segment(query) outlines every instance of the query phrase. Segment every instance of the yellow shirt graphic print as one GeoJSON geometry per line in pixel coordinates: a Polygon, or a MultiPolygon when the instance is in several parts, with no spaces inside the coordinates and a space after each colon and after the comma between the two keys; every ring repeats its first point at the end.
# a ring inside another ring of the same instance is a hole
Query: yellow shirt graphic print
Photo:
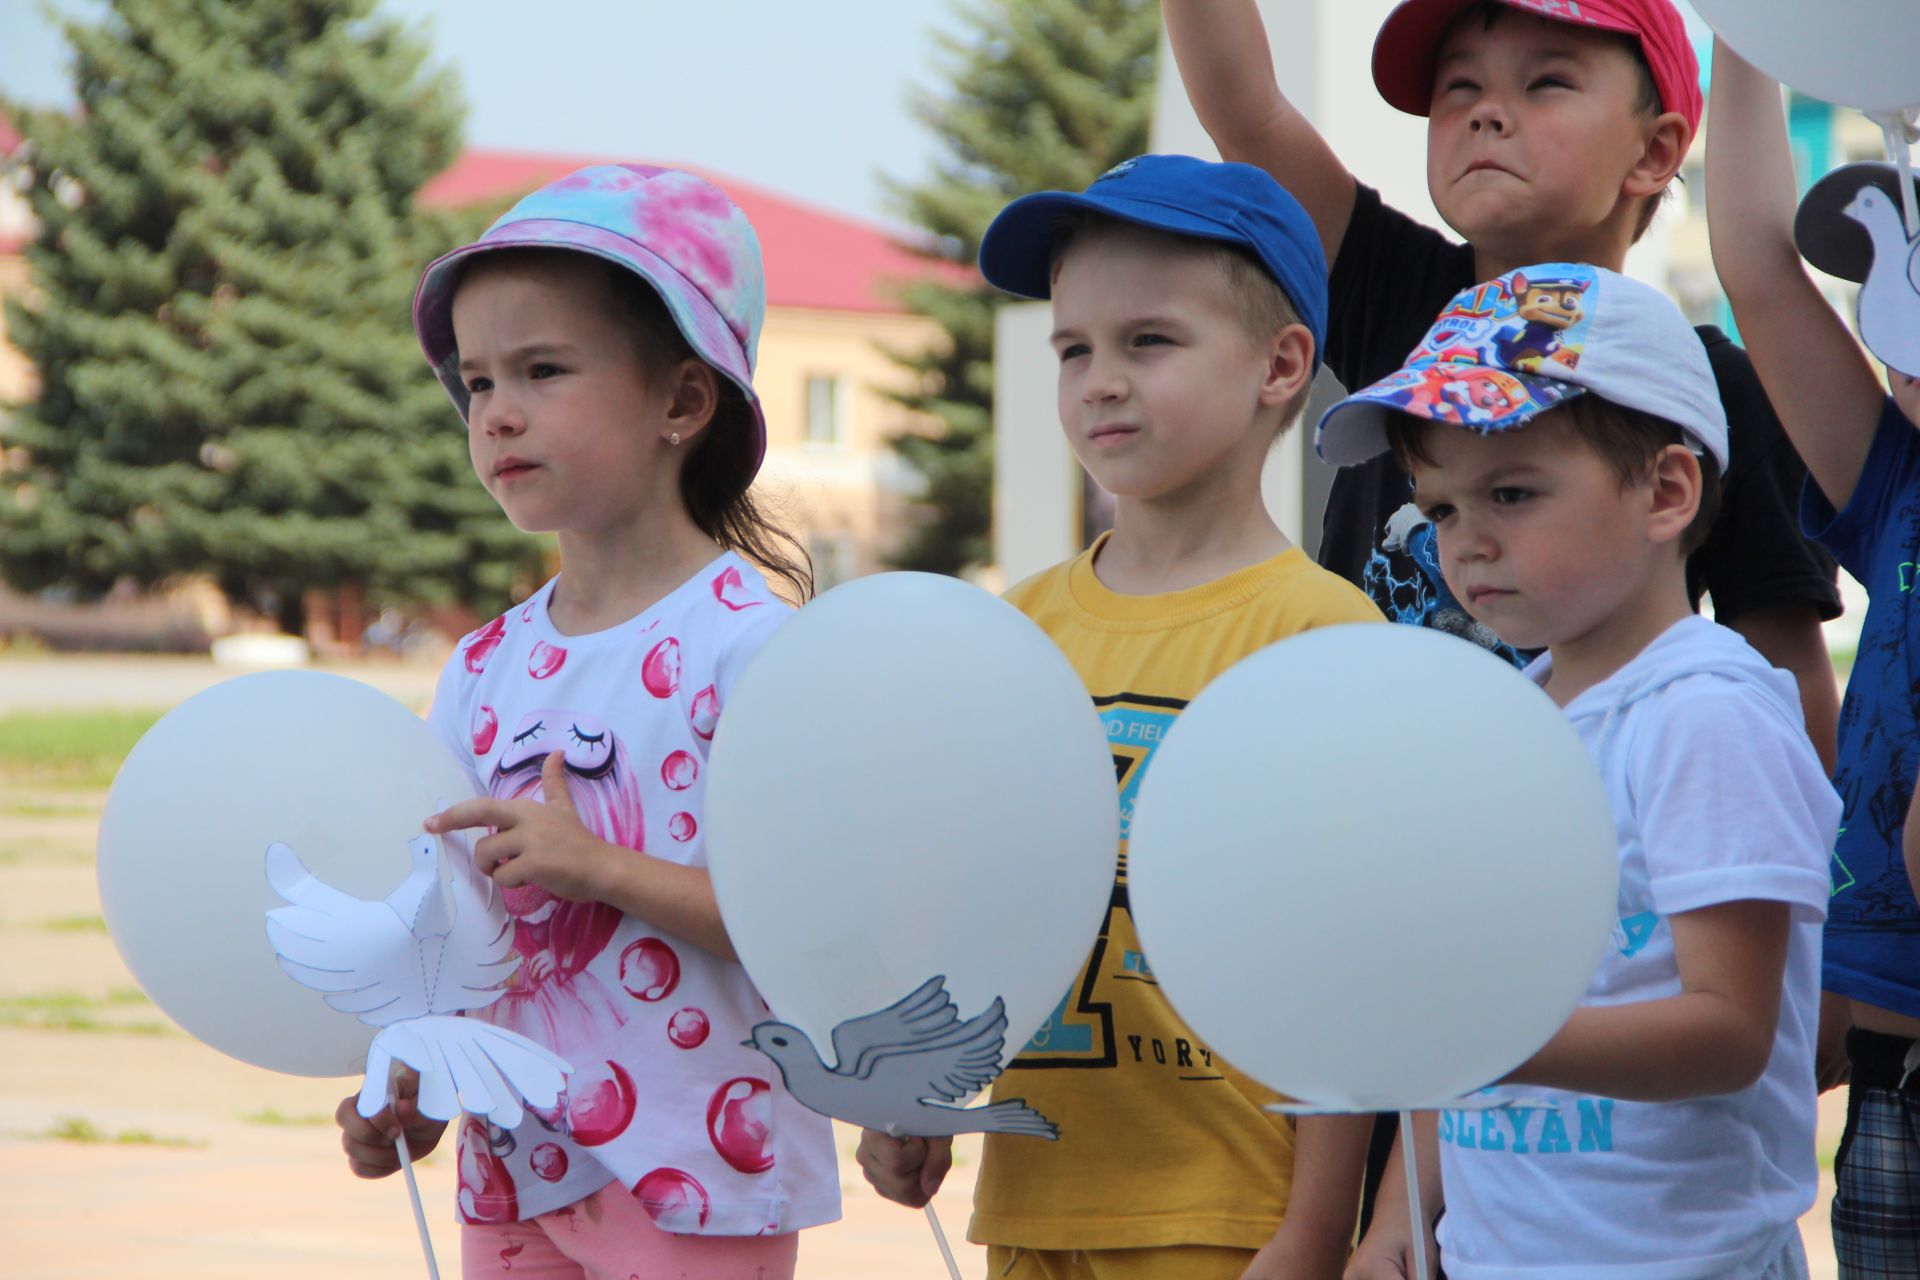
{"type": "MultiPolygon", "coordinates": [[[[1133,932],[1127,894],[1125,843],[1129,837],[1135,799],[1153,751],[1185,704],[1182,700],[1123,694],[1094,699],[1106,731],[1119,789],[1121,848],[1109,910],[1085,971],[1026,1045],[1017,1063],[1024,1068],[1112,1067],[1123,1053],[1140,1062],[1150,1053],[1158,1062],[1192,1066],[1196,1050],[1190,1037],[1178,1037],[1172,1046],[1136,1033],[1123,1037],[1116,1033],[1109,983],[1153,983],[1151,970],[1133,932]]],[[[1211,1070],[1211,1053],[1201,1052],[1205,1067],[1211,1070]]]]}
{"type": "MultiPolygon", "coordinates": [[[[993,1135],[986,1140],[970,1235],[975,1241],[1037,1249],[1118,1249],[1193,1244],[1254,1248],[1269,1240],[1284,1211],[1292,1174],[1293,1124],[1261,1109],[1277,1096],[1238,1072],[1183,1023],[1159,989],[1134,927],[1128,896],[1126,848],[1134,806],[1156,751],[1189,701],[1227,667],[1268,644],[1312,627],[1380,618],[1363,594],[1318,567],[1297,549],[1189,590],[1148,597],[1119,595],[1101,584],[1092,567],[1095,550],[1015,587],[1007,596],[1052,637],[1076,668],[1104,724],[1114,765],[1122,832],[1110,905],[1082,972],[994,1086],[995,1099],[1023,1098],[1060,1127],[1057,1143],[993,1135]]],[[[1275,904],[1276,927],[1283,927],[1289,904],[1275,904]]]]}

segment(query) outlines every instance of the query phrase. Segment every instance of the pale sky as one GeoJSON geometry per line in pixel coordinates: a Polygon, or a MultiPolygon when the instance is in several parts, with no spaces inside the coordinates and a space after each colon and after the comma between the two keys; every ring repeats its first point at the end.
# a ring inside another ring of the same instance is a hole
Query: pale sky
{"type": "MultiPolygon", "coordinates": [[[[838,210],[878,218],[892,218],[878,175],[913,181],[925,177],[938,154],[937,142],[907,111],[914,85],[936,82],[935,32],[956,27],[952,0],[397,0],[381,0],[379,10],[425,32],[436,64],[456,68],[468,106],[469,144],[652,161],[693,163],[838,210]]],[[[0,93],[45,105],[71,102],[64,43],[42,7],[91,18],[104,10],[101,0],[0,0],[0,93]]],[[[1683,0],[1680,6],[1697,34],[1705,31],[1683,0]]]]}
{"type": "MultiPolygon", "coordinates": [[[[890,217],[878,174],[914,181],[928,173],[938,147],[906,109],[912,87],[935,78],[934,30],[955,25],[949,0],[414,0],[381,0],[379,11],[425,31],[435,64],[455,67],[468,107],[468,144],[698,165],[836,209],[872,217],[890,217]]],[[[0,93],[42,105],[72,102],[64,44],[38,0],[0,0],[0,93]]],[[[98,0],[52,0],[55,11],[90,18],[104,11],[98,0]]]]}

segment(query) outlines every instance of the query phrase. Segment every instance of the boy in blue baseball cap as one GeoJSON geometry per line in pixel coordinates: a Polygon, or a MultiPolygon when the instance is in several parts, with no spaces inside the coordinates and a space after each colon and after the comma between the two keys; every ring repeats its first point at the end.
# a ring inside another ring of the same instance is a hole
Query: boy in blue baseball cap
{"type": "MultiPolygon", "coordinates": [[[[1185,704],[1226,667],[1268,644],[1313,627],[1381,618],[1367,598],[1294,548],[1265,511],[1259,481],[1264,455],[1299,415],[1320,358],[1326,311],[1324,258],[1310,218],[1286,191],[1259,169],[1176,156],[1143,156],[1119,165],[1081,193],[1045,192],[1014,201],[992,224],[981,244],[981,271],[991,283],[1018,296],[1052,299],[1060,421],[1082,466],[1115,497],[1114,527],[1083,554],[1013,587],[1007,597],[1043,627],[1076,665],[1105,723],[1119,775],[1122,848],[1112,905],[1084,969],[1042,1030],[1008,1068],[1008,1086],[1060,1124],[1057,1144],[987,1138],[970,1237],[987,1245],[992,1276],[1231,1280],[1246,1276],[1339,1277],[1354,1230],[1369,1119],[1320,1116],[1291,1121],[1263,1110],[1277,1096],[1236,1071],[1182,1022],[1156,986],[1129,914],[1125,848],[1132,802],[1158,742],[1185,704]]],[[[869,1181],[888,1198],[923,1205],[951,1162],[946,1144],[866,1133],[858,1154],[869,1181]]]]}

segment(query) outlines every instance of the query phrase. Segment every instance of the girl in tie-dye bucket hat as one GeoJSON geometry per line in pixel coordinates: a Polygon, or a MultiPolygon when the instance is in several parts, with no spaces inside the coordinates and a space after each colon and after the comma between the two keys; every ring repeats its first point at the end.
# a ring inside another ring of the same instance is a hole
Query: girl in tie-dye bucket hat
{"type": "MultiPolygon", "coordinates": [[[[427,358],[467,425],[471,459],[480,481],[520,529],[556,533],[562,571],[527,600],[463,639],[442,674],[429,721],[473,769],[485,794],[428,819],[429,831],[494,828],[473,847],[477,864],[502,888],[520,968],[483,1017],[550,1048],[572,1066],[565,1093],[510,1130],[467,1116],[459,1129],[458,1198],[464,1274],[793,1276],[799,1229],[838,1217],[839,1193],[829,1122],[798,1104],[748,1039],[765,1006],[732,953],[706,869],[703,802],[708,746],[739,671],[792,609],[771,591],[762,567],[803,597],[810,586],[804,552],[762,516],[749,491],[765,451],[765,425],[751,379],[765,296],[757,236],[721,189],[687,172],[643,166],[590,166],[525,197],[475,242],[430,264],[415,299],[414,323],[427,358]]],[[[426,1117],[403,1084],[400,1101],[368,1120],[346,1100],[337,1113],[353,1171],[374,1178],[398,1168],[397,1138],[417,1156],[437,1143],[446,1124],[426,1117]]]]}

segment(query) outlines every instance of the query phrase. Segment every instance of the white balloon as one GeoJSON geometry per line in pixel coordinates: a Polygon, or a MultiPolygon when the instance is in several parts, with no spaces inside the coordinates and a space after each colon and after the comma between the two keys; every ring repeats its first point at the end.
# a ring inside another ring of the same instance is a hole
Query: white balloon
{"type": "Polygon", "coordinates": [[[285,1073],[318,1076],[359,1075],[375,1028],[328,1007],[320,994],[282,972],[266,931],[266,911],[287,905],[267,884],[267,846],[284,841],[321,880],[353,896],[380,900],[410,872],[409,842],[439,807],[477,794],[471,773],[420,718],[389,696],[350,679],[315,672],[279,671],[240,676],[200,693],[166,714],[138,742],[115,777],[100,825],[97,870],[109,933],[138,983],[188,1033],[235,1058],[285,1073]]]}
{"type": "Polygon", "coordinates": [[[1804,0],[1693,0],[1695,10],[1729,46],[1768,75],[1810,96],[1871,112],[1894,112],[1920,104],[1920,4],[1912,0],[1832,0],[1828,4],[1804,0]]]}
{"type": "Polygon", "coordinates": [[[1119,834],[1115,774],[1102,727],[1076,671],[1042,631],[1011,606],[960,580],[919,573],[888,573],[848,582],[809,604],[778,631],[742,675],[722,715],[710,758],[707,828],[713,884],[730,939],[775,1016],[803,1030],[830,1064],[832,1030],[843,1021],[886,1008],[941,975],[961,1017],[971,1018],[1002,998],[1008,1025],[1001,1063],[1012,1057],[1051,1011],[1086,959],[1112,892],[1119,834]]]}
{"type": "Polygon", "coordinates": [[[1231,1063],[1276,1090],[1311,1104],[1362,1111],[1431,1107],[1493,1082],[1532,1055],[1574,1010],[1605,952],[1617,909],[1617,855],[1607,800],[1590,756],[1558,708],[1532,683],[1479,647],[1428,629],[1374,624],[1315,629],[1253,654],[1220,676],[1187,707],[1161,744],[1138,797],[1129,853],[1131,904],[1148,963],[1177,1011],[1231,1063]]]}

